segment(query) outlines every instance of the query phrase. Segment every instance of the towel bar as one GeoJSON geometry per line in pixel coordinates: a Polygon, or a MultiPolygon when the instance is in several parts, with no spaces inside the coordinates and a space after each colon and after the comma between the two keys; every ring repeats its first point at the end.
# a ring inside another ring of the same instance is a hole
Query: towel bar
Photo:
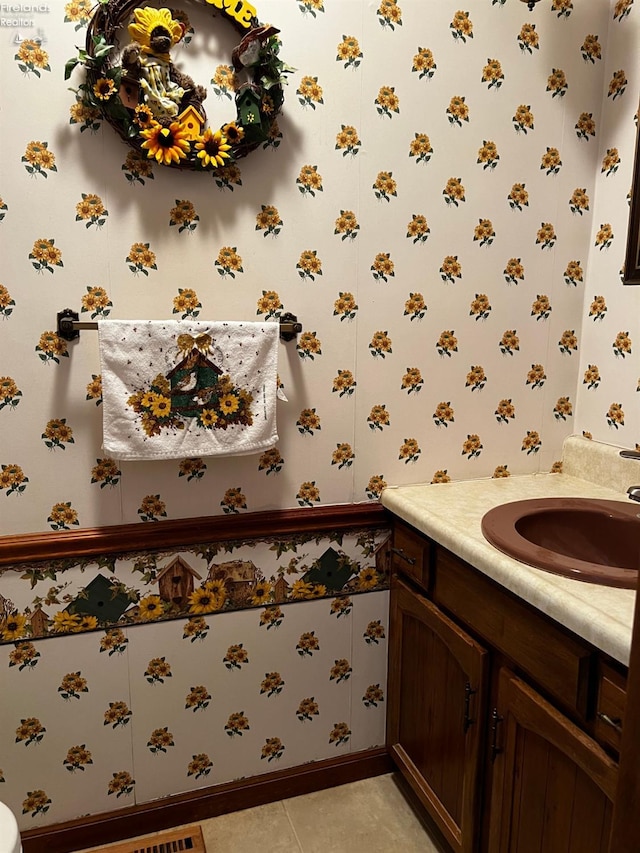
{"type": "MultiPolygon", "coordinates": [[[[74,340],[78,338],[81,330],[97,330],[99,324],[94,321],[79,321],[79,314],[71,309],[65,309],[57,313],[57,334],[65,340],[70,341],[74,340]]],[[[285,341],[293,340],[302,330],[302,325],[292,313],[286,312],[279,318],[280,330],[280,338],[285,341]]]]}

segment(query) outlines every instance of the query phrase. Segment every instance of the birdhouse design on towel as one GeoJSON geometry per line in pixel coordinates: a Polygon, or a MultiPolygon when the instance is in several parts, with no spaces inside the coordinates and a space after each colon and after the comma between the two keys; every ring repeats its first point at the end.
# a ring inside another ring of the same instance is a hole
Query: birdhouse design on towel
{"type": "Polygon", "coordinates": [[[254,422],[251,407],[253,396],[250,392],[234,384],[230,376],[210,360],[208,356],[213,343],[211,336],[204,333],[195,338],[188,334],[180,334],[177,339],[178,353],[183,357],[166,375],[158,374],[148,388],[141,389],[129,397],[127,403],[139,416],[142,429],[149,437],[160,435],[163,430],[177,431],[185,429],[187,421],[195,422],[205,430],[226,429],[232,425],[249,426],[254,422]]]}

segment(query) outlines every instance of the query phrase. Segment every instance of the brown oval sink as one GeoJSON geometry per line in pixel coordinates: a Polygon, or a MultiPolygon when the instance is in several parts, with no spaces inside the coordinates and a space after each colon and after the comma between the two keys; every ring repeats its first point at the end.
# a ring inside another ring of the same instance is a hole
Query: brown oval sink
{"type": "Polygon", "coordinates": [[[512,502],[495,507],[486,513],[482,520],[482,533],[489,542],[502,552],[519,561],[555,574],[571,577],[582,581],[623,588],[636,588],[640,566],[640,517],[638,507],[627,502],[584,498],[539,498],[512,502]]]}

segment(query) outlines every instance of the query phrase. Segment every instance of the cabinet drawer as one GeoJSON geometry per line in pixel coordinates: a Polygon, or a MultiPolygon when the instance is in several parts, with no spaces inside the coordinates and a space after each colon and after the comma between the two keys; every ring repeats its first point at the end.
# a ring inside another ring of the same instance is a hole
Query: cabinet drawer
{"type": "Polygon", "coordinates": [[[456,616],[485,640],[509,658],[541,688],[565,707],[586,719],[590,673],[593,661],[593,650],[515,597],[447,551],[439,548],[437,553],[434,594],[434,600],[456,616]]]}
{"type": "Polygon", "coordinates": [[[411,578],[424,589],[428,590],[431,571],[431,557],[433,545],[430,540],[411,527],[397,521],[394,526],[392,556],[393,570],[411,578]]]}
{"type": "Polygon", "coordinates": [[[594,733],[597,740],[619,752],[620,748],[626,698],[626,679],[619,673],[604,662],[600,668],[598,683],[598,693],[594,733]]]}

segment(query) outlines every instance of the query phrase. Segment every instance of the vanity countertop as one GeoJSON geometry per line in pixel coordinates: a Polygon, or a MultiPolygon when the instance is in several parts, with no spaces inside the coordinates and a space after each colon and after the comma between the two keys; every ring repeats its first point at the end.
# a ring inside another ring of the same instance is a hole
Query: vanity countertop
{"type": "MultiPolygon", "coordinates": [[[[600,482],[576,476],[572,473],[542,473],[495,479],[482,479],[433,484],[429,483],[385,488],[381,497],[382,504],[393,513],[497,582],[621,663],[628,666],[636,591],[608,587],[554,575],[519,562],[497,550],[484,539],[481,529],[482,516],[491,508],[510,501],[546,497],[588,497],[624,501],[628,500],[620,481],[609,482],[603,487],[597,465],[587,473],[597,476],[600,482]]],[[[627,485],[640,481],[640,462],[631,462],[636,481],[626,479],[627,485]]],[[[584,440],[571,437],[572,450],[582,451],[584,440]]],[[[577,471],[573,456],[568,464],[564,463],[563,470],[577,471]]]]}

